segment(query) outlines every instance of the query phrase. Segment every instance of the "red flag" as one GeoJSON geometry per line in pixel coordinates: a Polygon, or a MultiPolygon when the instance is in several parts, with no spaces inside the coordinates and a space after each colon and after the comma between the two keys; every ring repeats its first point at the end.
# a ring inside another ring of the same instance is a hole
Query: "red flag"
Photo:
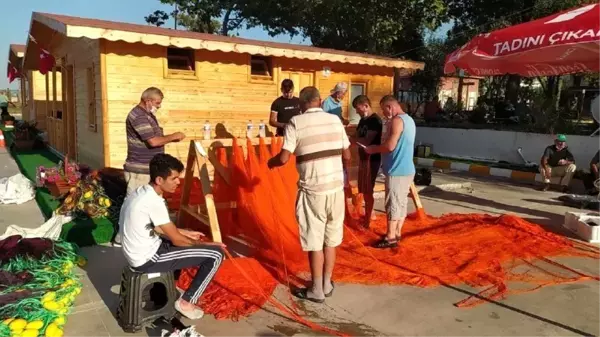
{"type": "Polygon", "coordinates": [[[14,66],[10,65],[9,64],[8,81],[10,83],[12,83],[16,78],[20,77],[20,75],[18,71],[14,66]]]}
{"type": "Polygon", "coordinates": [[[51,71],[55,64],[55,59],[50,53],[43,49],[41,49],[40,54],[39,65],[39,69],[40,73],[45,75],[46,74],[50,71],[51,71]]]}

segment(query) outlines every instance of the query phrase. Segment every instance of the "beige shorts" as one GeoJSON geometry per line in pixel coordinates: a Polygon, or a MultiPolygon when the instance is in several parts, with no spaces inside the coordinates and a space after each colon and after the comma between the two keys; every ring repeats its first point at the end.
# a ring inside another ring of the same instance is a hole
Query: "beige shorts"
{"type": "Polygon", "coordinates": [[[340,191],[325,195],[314,195],[299,191],[296,203],[296,216],[299,227],[299,232],[301,244],[303,251],[322,251],[324,246],[331,247],[336,247],[342,243],[343,235],[343,227],[345,212],[345,205],[344,192],[340,191]]]}
{"type": "Polygon", "coordinates": [[[407,215],[408,199],[408,194],[410,190],[410,186],[414,179],[414,175],[408,176],[386,176],[385,183],[385,206],[388,220],[393,221],[404,221],[407,215]]]}
{"type": "Polygon", "coordinates": [[[144,174],[136,173],[125,171],[124,174],[125,180],[127,184],[127,196],[128,196],[139,187],[150,183],[150,175],[148,174],[144,174]]]}

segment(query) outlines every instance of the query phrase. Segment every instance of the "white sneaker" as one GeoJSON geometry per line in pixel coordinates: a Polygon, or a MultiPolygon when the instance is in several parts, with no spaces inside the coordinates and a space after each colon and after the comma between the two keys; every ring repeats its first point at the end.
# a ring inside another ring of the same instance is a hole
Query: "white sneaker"
{"type": "Polygon", "coordinates": [[[112,246],[115,247],[122,247],[122,242],[120,234],[118,233],[115,237],[112,243],[112,246]]]}

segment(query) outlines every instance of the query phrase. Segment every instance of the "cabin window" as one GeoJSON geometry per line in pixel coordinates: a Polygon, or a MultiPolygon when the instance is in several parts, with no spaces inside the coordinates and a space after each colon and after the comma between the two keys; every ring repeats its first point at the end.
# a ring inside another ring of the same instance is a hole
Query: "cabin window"
{"type": "Polygon", "coordinates": [[[273,80],[273,69],[271,59],[268,57],[252,55],[250,61],[250,71],[252,79],[273,80]]]}
{"type": "Polygon", "coordinates": [[[193,49],[171,48],[167,48],[167,61],[169,70],[182,71],[187,71],[191,72],[195,71],[195,62],[194,51],[193,49]]]}
{"type": "Polygon", "coordinates": [[[97,121],[96,106],[95,77],[94,64],[86,69],[86,75],[87,97],[87,102],[88,124],[88,128],[92,131],[97,132],[97,121]]]}
{"type": "Polygon", "coordinates": [[[352,105],[352,103],[356,97],[366,94],[366,83],[351,83],[350,89],[349,106],[349,118],[350,124],[357,124],[360,120],[360,116],[352,105]]]}

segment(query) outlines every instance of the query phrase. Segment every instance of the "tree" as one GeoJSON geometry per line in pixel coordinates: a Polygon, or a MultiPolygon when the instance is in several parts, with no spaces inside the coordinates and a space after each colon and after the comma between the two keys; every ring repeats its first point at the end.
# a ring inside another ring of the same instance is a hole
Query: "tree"
{"type": "Polygon", "coordinates": [[[393,55],[414,48],[416,44],[423,45],[422,36],[425,28],[435,29],[445,20],[446,6],[443,0],[422,1],[418,0],[401,0],[397,1],[387,0],[357,0],[353,1],[337,0],[324,1],[318,0],[310,0],[294,2],[281,2],[273,0],[256,1],[245,7],[243,13],[253,24],[262,26],[273,36],[283,33],[303,36],[310,39],[314,46],[383,55],[393,55]]]}
{"type": "Polygon", "coordinates": [[[425,63],[425,68],[416,72],[411,78],[412,86],[411,90],[417,94],[417,106],[411,110],[418,111],[420,105],[431,100],[434,96],[438,95],[438,92],[442,77],[444,76],[443,69],[446,54],[450,51],[445,39],[433,38],[427,42],[423,48],[416,50],[416,59],[425,63]]]}
{"type": "Polygon", "coordinates": [[[177,10],[170,14],[159,10],[145,17],[147,22],[158,26],[162,25],[169,16],[174,17],[181,25],[190,31],[213,34],[219,34],[227,36],[233,31],[248,23],[243,15],[242,9],[246,6],[245,1],[229,0],[158,0],[163,4],[173,5],[177,7],[177,10]]]}
{"type": "Polygon", "coordinates": [[[145,16],[145,21],[149,24],[154,25],[158,27],[164,25],[169,18],[169,14],[161,10],[157,10],[147,16],[145,16]]]}

